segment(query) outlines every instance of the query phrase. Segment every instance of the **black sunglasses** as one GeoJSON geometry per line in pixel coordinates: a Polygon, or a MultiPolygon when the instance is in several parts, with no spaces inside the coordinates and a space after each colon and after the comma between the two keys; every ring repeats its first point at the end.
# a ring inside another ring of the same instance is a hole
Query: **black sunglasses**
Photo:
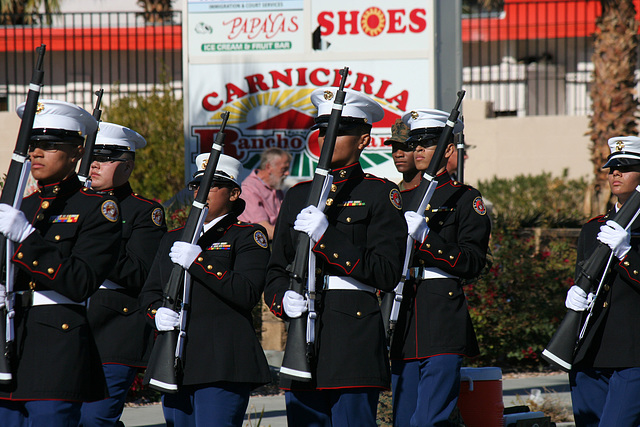
{"type": "Polygon", "coordinates": [[[110,163],[117,162],[125,162],[129,160],[125,158],[114,158],[107,156],[93,156],[92,160],[96,162],[101,163],[112,162],[110,163]]]}
{"type": "MultiPolygon", "coordinates": [[[[336,136],[358,136],[360,135],[360,131],[356,128],[339,128],[336,134],[336,136]]],[[[327,129],[326,127],[322,127],[320,128],[319,129],[319,137],[325,137],[326,135],[327,129]]]]}
{"type": "Polygon", "coordinates": [[[73,144],[57,141],[52,141],[40,140],[38,141],[31,141],[29,148],[29,152],[35,151],[35,149],[39,149],[50,152],[55,152],[65,147],[73,147],[78,144],[73,144]]]}

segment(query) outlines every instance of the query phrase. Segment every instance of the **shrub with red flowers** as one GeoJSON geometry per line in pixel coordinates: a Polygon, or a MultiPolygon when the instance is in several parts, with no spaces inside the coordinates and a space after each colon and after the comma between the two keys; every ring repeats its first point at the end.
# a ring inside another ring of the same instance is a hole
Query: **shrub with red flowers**
{"type": "Polygon", "coordinates": [[[486,199],[493,203],[493,226],[490,247],[492,262],[481,277],[474,282],[465,286],[471,316],[479,340],[481,355],[468,363],[477,366],[499,366],[505,369],[543,369],[549,365],[539,357],[566,313],[564,302],[567,291],[573,283],[575,271],[576,245],[580,227],[587,219],[580,208],[587,186],[585,180],[568,180],[566,170],[562,177],[553,177],[547,173],[536,176],[519,176],[512,179],[495,179],[479,183],[478,188],[486,199]]]}
{"type": "Polygon", "coordinates": [[[486,273],[474,283],[469,284],[465,287],[471,315],[481,348],[481,355],[471,363],[481,366],[497,366],[516,369],[541,369],[547,365],[539,356],[556,330],[566,311],[564,300],[568,289],[573,283],[576,254],[575,247],[576,237],[558,237],[551,229],[542,235],[549,239],[536,240],[536,235],[525,231],[501,230],[493,231],[491,240],[492,264],[486,273]]]}
{"type": "Polygon", "coordinates": [[[190,210],[191,206],[172,205],[166,208],[166,218],[167,226],[168,230],[173,230],[180,227],[184,226],[187,220],[190,210]]]}

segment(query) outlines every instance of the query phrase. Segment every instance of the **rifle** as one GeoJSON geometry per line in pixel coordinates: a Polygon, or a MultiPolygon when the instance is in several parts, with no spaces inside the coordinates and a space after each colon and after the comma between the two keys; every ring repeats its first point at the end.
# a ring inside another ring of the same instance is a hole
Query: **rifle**
{"type": "Polygon", "coordinates": [[[97,97],[95,107],[92,114],[98,123],[98,126],[94,132],[87,136],[84,148],[85,150],[77,173],[78,177],[85,187],[90,188],[91,186],[90,172],[93,155],[93,151],[99,128],[100,119],[102,111],[100,108],[101,101],[104,91],[102,88],[94,93],[97,97]]]}
{"type": "MultiPolygon", "coordinates": [[[[594,304],[591,304],[588,315],[581,327],[581,320],[583,312],[576,311],[569,309],[555,333],[541,355],[546,361],[566,371],[571,370],[575,354],[586,329],[594,304]]],[[[612,252],[608,245],[598,241],[597,247],[580,267],[574,283],[588,294],[596,287],[594,285],[599,276],[600,287],[609,273],[609,265],[613,256],[612,252]]],[[[620,209],[611,219],[624,228],[629,228],[640,212],[640,186],[638,186],[633,194],[623,205],[620,209]]]]}
{"type": "MultiPolygon", "coordinates": [[[[298,236],[295,256],[290,268],[290,289],[301,295],[308,294],[309,308],[307,316],[301,316],[290,320],[288,331],[288,336],[280,371],[282,376],[301,381],[310,381],[312,377],[310,363],[313,356],[313,351],[315,328],[314,324],[316,315],[314,310],[315,294],[315,268],[309,267],[315,263],[315,255],[310,252],[310,238],[306,233],[300,232],[298,236]]],[[[336,94],[319,160],[314,175],[309,194],[307,206],[312,204],[321,209],[326,208],[326,203],[321,202],[326,197],[326,188],[330,187],[333,178],[330,174],[330,166],[336,141],[346,93],[344,89],[345,82],[348,75],[348,67],[344,67],[340,73],[342,77],[339,88],[336,94]]]]}
{"type": "MultiPolygon", "coordinates": [[[[458,98],[452,110],[444,128],[438,139],[435,151],[423,176],[423,180],[416,190],[416,194],[411,204],[407,207],[407,211],[414,211],[424,216],[426,207],[433,195],[437,186],[436,176],[448,145],[451,140],[453,134],[453,130],[460,113],[459,110],[462,100],[465,94],[465,90],[460,90],[457,94],[458,98]]],[[[403,276],[400,280],[393,293],[385,293],[381,303],[381,309],[388,347],[390,346],[392,336],[398,317],[401,303],[403,299],[403,292],[404,284],[410,280],[410,270],[409,266],[413,255],[414,243],[414,239],[409,235],[407,238],[404,262],[403,267],[403,276]]]]}
{"type": "Polygon", "coordinates": [[[456,180],[461,183],[465,182],[464,181],[464,165],[465,149],[464,134],[460,133],[458,136],[458,140],[456,146],[458,155],[457,156],[457,161],[456,180]]]}
{"type": "MultiPolygon", "coordinates": [[[[40,92],[44,76],[43,63],[46,45],[42,44],[36,50],[38,56],[32,76],[16,143],[12,158],[0,198],[0,203],[8,204],[19,210],[21,204],[31,164],[28,155],[29,146],[40,92]]],[[[10,384],[13,378],[12,371],[12,365],[14,334],[13,319],[15,315],[14,308],[14,295],[13,291],[14,271],[11,259],[13,252],[13,242],[0,234],[0,258],[4,272],[0,278],[6,289],[5,306],[0,317],[0,337],[5,337],[5,344],[3,353],[0,357],[0,384],[10,384]]]]}
{"type": "MultiPolygon", "coordinates": [[[[175,265],[163,290],[163,306],[180,313],[180,330],[163,331],[159,332],[153,347],[143,381],[145,385],[164,393],[174,393],[178,391],[182,366],[182,352],[186,338],[185,327],[190,301],[188,301],[189,276],[180,265],[175,265]]],[[[207,165],[203,175],[199,190],[192,204],[180,241],[195,244],[199,238],[204,220],[208,211],[206,204],[220,155],[222,151],[225,137],[224,131],[230,112],[223,112],[221,126],[211,150],[207,165]]]]}

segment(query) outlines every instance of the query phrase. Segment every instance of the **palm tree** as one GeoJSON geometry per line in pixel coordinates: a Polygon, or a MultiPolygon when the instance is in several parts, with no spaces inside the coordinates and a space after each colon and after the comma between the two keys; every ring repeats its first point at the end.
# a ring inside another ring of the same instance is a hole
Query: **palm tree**
{"type": "Polygon", "coordinates": [[[60,0],[0,0],[0,25],[28,25],[32,24],[37,20],[40,7],[44,6],[45,11],[44,15],[47,23],[51,23],[51,15],[60,11],[60,0]]]}
{"type": "Polygon", "coordinates": [[[591,91],[593,113],[590,120],[591,158],[594,169],[594,180],[591,203],[591,215],[598,214],[606,211],[611,195],[607,179],[607,171],[603,171],[601,167],[610,153],[607,142],[610,137],[637,134],[636,114],[639,103],[635,97],[635,74],[638,44],[638,23],[635,19],[636,12],[633,0],[600,0],[602,11],[596,22],[597,26],[594,43],[594,52],[592,58],[594,66],[594,78],[591,91]]]}
{"type": "Polygon", "coordinates": [[[172,0],[138,0],[137,4],[143,8],[145,12],[141,13],[147,23],[157,23],[170,22],[173,15],[172,6],[172,0]]]}

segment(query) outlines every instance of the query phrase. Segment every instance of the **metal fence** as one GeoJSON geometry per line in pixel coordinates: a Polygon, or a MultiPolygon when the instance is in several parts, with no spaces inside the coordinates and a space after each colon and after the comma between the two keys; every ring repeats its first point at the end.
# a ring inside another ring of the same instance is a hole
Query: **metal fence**
{"type": "MultiPolygon", "coordinates": [[[[132,12],[54,13],[49,21],[41,15],[30,16],[27,24],[0,26],[0,111],[13,110],[19,103],[24,101],[36,57],[35,48],[41,44],[46,44],[44,85],[41,92],[41,98],[60,99],[75,103],[91,111],[94,100],[93,92],[101,88],[105,90],[103,102],[108,105],[114,96],[125,94],[146,94],[163,85],[168,85],[178,97],[182,97],[182,12],[172,12],[159,23],[149,23],[142,14],[132,12]]],[[[8,15],[0,15],[0,22],[7,22],[12,18],[8,15]]]]}
{"type": "MultiPolygon", "coordinates": [[[[591,0],[506,0],[502,10],[488,13],[475,6],[466,6],[462,24],[463,54],[463,86],[467,91],[467,98],[491,101],[496,116],[569,115],[588,115],[592,109],[589,94],[593,69],[591,59],[596,18],[600,13],[600,2],[591,0]]],[[[0,26],[0,110],[11,110],[24,99],[35,58],[35,47],[42,43],[47,45],[43,97],[63,99],[91,110],[93,92],[102,87],[105,91],[105,105],[117,94],[144,94],[163,83],[169,84],[178,97],[182,97],[182,12],[173,12],[160,23],[149,23],[149,17],[136,12],[54,13],[49,24],[44,17],[36,15],[30,24],[0,26]]],[[[0,15],[0,22],[6,22],[7,16],[0,15]]],[[[639,10],[640,0],[634,0],[639,10]]]]}
{"type": "MultiPolygon", "coordinates": [[[[487,13],[476,6],[469,8],[463,19],[463,85],[467,91],[467,98],[491,101],[496,115],[528,116],[533,115],[588,115],[591,111],[591,102],[589,96],[593,67],[591,60],[596,17],[600,15],[600,2],[591,0],[506,0],[503,9],[498,12],[487,13]]],[[[640,0],[634,0],[638,9],[640,0]]]]}

